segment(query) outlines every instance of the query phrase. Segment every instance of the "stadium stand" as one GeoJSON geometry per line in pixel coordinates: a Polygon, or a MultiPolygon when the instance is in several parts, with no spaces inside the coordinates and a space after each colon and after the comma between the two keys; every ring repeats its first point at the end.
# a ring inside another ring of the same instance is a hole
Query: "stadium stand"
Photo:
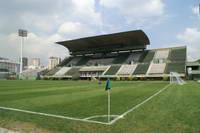
{"type": "Polygon", "coordinates": [[[79,71],[80,67],[73,67],[65,73],[65,75],[70,76],[74,75],[75,74],[79,73],[79,71]]]}
{"type": "Polygon", "coordinates": [[[186,51],[186,46],[178,47],[167,48],[155,49],[147,49],[147,45],[150,45],[149,39],[145,33],[141,30],[137,30],[135,31],[131,31],[98,36],[82,38],[74,40],[62,41],[57,43],[67,48],[70,52],[70,57],[65,58],[57,67],[47,72],[43,76],[67,77],[71,77],[76,74],[80,74],[80,78],[98,77],[103,78],[112,77],[121,77],[119,76],[127,77],[131,75],[139,77],[152,77],[164,77],[162,76],[168,74],[171,72],[177,72],[185,75],[186,51]]]}
{"type": "Polygon", "coordinates": [[[82,59],[78,61],[80,62],[77,62],[76,66],[80,66],[84,65],[89,61],[89,57],[82,56],[84,57],[80,58],[82,59]]]}
{"type": "Polygon", "coordinates": [[[131,63],[135,64],[133,63],[138,63],[140,58],[142,54],[142,52],[133,52],[135,53],[131,53],[127,59],[126,62],[128,64],[133,64],[131,63]]]}
{"type": "Polygon", "coordinates": [[[154,58],[158,59],[159,58],[165,59],[168,58],[169,53],[169,49],[165,49],[167,50],[157,50],[154,58]]]}
{"type": "Polygon", "coordinates": [[[132,74],[135,70],[137,66],[138,65],[122,65],[119,70],[118,69],[117,75],[132,75],[132,74]]]}
{"type": "Polygon", "coordinates": [[[73,58],[74,57],[67,57],[57,66],[64,67],[62,66],[67,66],[69,63],[73,58]]]}
{"type": "Polygon", "coordinates": [[[156,64],[152,63],[149,68],[149,69],[147,73],[150,74],[163,74],[165,71],[166,63],[164,63],[156,64]]]}
{"type": "Polygon", "coordinates": [[[148,63],[152,61],[154,57],[155,53],[155,51],[151,50],[152,51],[148,50],[146,54],[145,52],[146,55],[142,61],[140,62],[148,63]]]}
{"type": "Polygon", "coordinates": [[[103,72],[107,70],[110,66],[93,66],[91,67],[84,67],[80,68],[79,72],[80,72],[82,77],[97,77],[103,74],[103,72]]]}
{"type": "Polygon", "coordinates": [[[173,62],[185,62],[186,60],[186,47],[179,47],[171,49],[171,51],[169,59],[173,62]]]}
{"type": "Polygon", "coordinates": [[[66,72],[70,70],[70,67],[62,67],[59,71],[54,74],[54,76],[64,76],[66,74],[64,73],[68,73],[66,72]]]}
{"type": "Polygon", "coordinates": [[[119,54],[117,57],[116,59],[115,57],[115,61],[114,59],[113,64],[122,64],[128,59],[129,55],[129,53],[121,53],[123,54],[119,54]]]}
{"type": "Polygon", "coordinates": [[[81,62],[82,59],[83,61],[83,57],[74,57],[68,64],[68,66],[77,66],[79,62],[81,62]]]}
{"type": "Polygon", "coordinates": [[[145,75],[148,70],[150,63],[146,63],[144,64],[138,64],[133,74],[134,75],[145,75]]]}
{"type": "Polygon", "coordinates": [[[185,64],[186,66],[185,62],[178,62],[176,63],[168,63],[166,69],[165,73],[168,74],[171,72],[177,72],[183,74],[181,73],[185,73],[185,64]]]}
{"type": "Polygon", "coordinates": [[[56,67],[52,69],[45,74],[46,75],[48,76],[52,76],[56,73],[62,68],[60,67],[56,67]]]}
{"type": "Polygon", "coordinates": [[[116,65],[111,66],[107,71],[106,71],[104,75],[116,75],[116,74],[120,68],[122,66],[116,65]]]}
{"type": "Polygon", "coordinates": [[[87,63],[86,65],[89,66],[94,66],[97,65],[95,66],[100,65],[108,65],[112,64],[112,63],[114,59],[115,58],[108,58],[104,59],[105,58],[101,59],[90,59],[87,63]]]}

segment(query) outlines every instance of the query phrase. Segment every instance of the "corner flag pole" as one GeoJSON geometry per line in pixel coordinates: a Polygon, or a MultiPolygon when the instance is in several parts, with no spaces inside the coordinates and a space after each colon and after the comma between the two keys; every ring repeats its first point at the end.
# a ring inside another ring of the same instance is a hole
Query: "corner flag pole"
{"type": "Polygon", "coordinates": [[[108,92],[108,124],[110,121],[110,89],[106,92],[108,92]]]}
{"type": "Polygon", "coordinates": [[[111,109],[110,104],[110,100],[111,102],[110,97],[110,93],[111,85],[109,77],[106,82],[106,85],[105,90],[107,91],[108,97],[108,124],[110,121],[110,114],[111,110],[110,107],[111,109]]]}

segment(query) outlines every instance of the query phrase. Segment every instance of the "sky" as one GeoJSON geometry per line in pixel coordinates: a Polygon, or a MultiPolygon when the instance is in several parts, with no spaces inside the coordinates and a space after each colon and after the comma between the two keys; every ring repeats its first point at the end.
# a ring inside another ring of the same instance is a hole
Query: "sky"
{"type": "Polygon", "coordinates": [[[80,38],[90,36],[141,29],[146,33],[150,40],[149,49],[179,46],[187,46],[188,61],[192,61],[200,58],[200,25],[199,2],[196,0],[0,0],[0,57],[6,57],[17,61],[20,56],[20,38],[17,34],[18,29],[24,29],[28,30],[28,36],[25,40],[24,51],[24,56],[30,58],[41,58],[42,64],[47,65],[49,56],[57,56],[63,58],[69,56],[69,52],[66,48],[54,43],[60,41],[80,38]]]}

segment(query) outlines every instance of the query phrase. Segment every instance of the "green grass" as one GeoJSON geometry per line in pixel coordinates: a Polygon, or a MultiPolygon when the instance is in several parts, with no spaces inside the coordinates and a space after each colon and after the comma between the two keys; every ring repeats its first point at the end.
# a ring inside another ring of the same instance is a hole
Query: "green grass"
{"type": "MultiPolygon", "coordinates": [[[[190,132],[193,133],[200,132],[200,83],[191,82],[183,86],[174,85],[169,87],[169,88],[151,100],[129,114],[124,118],[118,121],[113,125],[109,126],[98,124],[55,118],[45,116],[41,116],[19,112],[0,110],[0,127],[11,128],[13,123],[27,123],[35,125],[36,127],[46,129],[53,132],[96,133],[134,133],[132,132],[143,133],[147,132],[150,133],[172,133],[170,132],[186,133],[190,132]]],[[[71,81],[0,81],[0,106],[9,107],[33,111],[79,118],[84,118],[95,115],[103,115],[107,113],[107,94],[104,90],[105,82],[100,85],[95,82],[79,81],[75,82],[71,81]]],[[[123,113],[135,105],[141,102],[168,84],[168,82],[127,82],[129,81],[117,82],[112,81],[111,102],[111,114],[118,115],[123,113]]],[[[97,119],[100,120],[105,121],[105,119],[97,119]]]]}

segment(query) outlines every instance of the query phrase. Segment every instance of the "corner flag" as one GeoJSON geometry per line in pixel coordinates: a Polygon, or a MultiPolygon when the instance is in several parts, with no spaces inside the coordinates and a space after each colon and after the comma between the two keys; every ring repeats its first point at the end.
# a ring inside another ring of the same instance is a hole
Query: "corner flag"
{"type": "Polygon", "coordinates": [[[106,86],[105,89],[106,91],[111,89],[111,85],[109,77],[106,82],[106,86]]]}
{"type": "Polygon", "coordinates": [[[111,85],[109,77],[106,82],[106,85],[105,90],[107,91],[108,97],[108,124],[110,121],[110,111],[111,113],[110,104],[110,93],[111,85]]]}

